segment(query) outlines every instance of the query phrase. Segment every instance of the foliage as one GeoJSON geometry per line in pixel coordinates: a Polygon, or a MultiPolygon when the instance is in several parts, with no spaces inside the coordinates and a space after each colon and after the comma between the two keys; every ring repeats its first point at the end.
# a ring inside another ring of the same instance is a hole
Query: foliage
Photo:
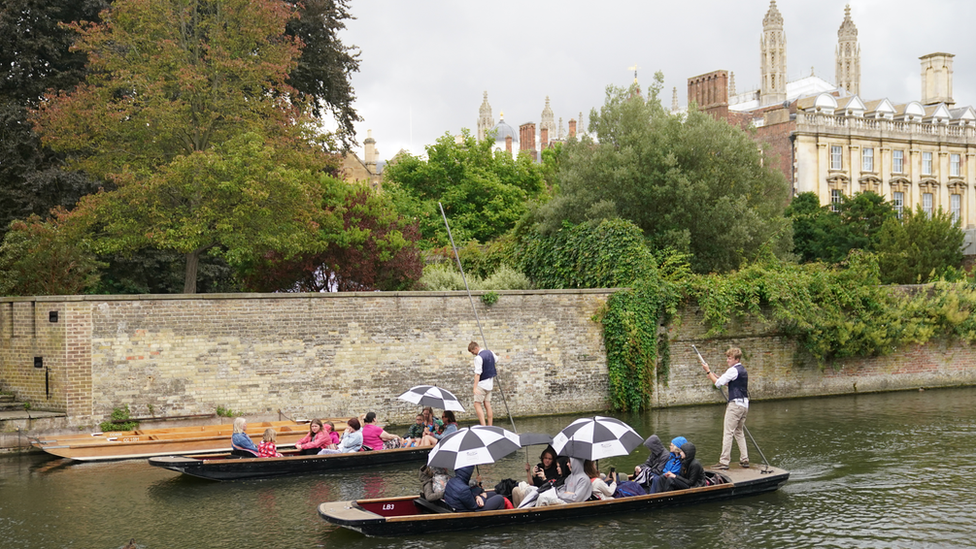
{"type": "Polygon", "coordinates": [[[216,408],[216,415],[220,417],[236,417],[242,414],[236,412],[231,409],[218,405],[216,408]]]}
{"type": "Polygon", "coordinates": [[[901,284],[922,283],[942,278],[950,274],[958,276],[963,258],[961,250],[965,234],[960,230],[958,222],[954,222],[950,213],[939,209],[931,215],[926,214],[920,204],[915,211],[905,210],[903,221],[893,218],[886,221],[879,232],[877,249],[880,255],[880,264],[883,282],[901,284]]]}
{"type": "Polygon", "coordinates": [[[493,291],[489,291],[481,295],[481,300],[485,305],[490,306],[494,304],[498,301],[499,297],[497,293],[493,291]]]}
{"type": "MultiPolygon", "coordinates": [[[[124,254],[119,253],[99,256],[108,265],[101,270],[100,282],[88,292],[94,294],[178,294],[184,291],[186,256],[175,251],[147,247],[139,250],[124,254]]],[[[196,292],[201,293],[233,293],[243,291],[236,277],[238,269],[232,268],[222,256],[205,254],[200,256],[198,266],[196,292]]]]}
{"type": "Polygon", "coordinates": [[[346,28],[344,20],[354,19],[349,13],[348,0],[284,0],[287,4],[296,7],[298,16],[287,22],[286,35],[300,39],[303,46],[296,67],[288,74],[288,83],[294,88],[298,100],[309,103],[313,116],[320,117],[327,111],[333,115],[339,127],[338,139],[345,147],[355,142],[355,129],[353,123],[362,120],[353,106],[355,95],[351,82],[351,74],[359,71],[359,50],[354,46],[343,45],[339,34],[346,28]]]}
{"type": "Polygon", "coordinates": [[[672,115],[662,107],[658,95],[663,77],[658,75],[656,84],[648,90],[646,100],[636,86],[629,89],[608,87],[604,106],[591,112],[589,128],[597,137],[596,143],[587,137],[565,144],[559,163],[558,194],[537,213],[544,233],[557,232],[565,220],[573,224],[619,217],[631,221],[643,231],[653,249],[671,248],[691,255],[691,265],[695,272],[731,271],[756,254],[764,243],[770,243],[778,255],[786,254],[792,245],[788,222],[782,215],[790,191],[783,175],[763,163],[754,141],[738,128],[696,110],[690,110],[685,117],[672,115]]]}
{"type": "Polygon", "coordinates": [[[535,233],[524,239],[518,255],[521,269],[538,288],[609,288],[629,285],[632,281],[646,278],[656,270],[654,257],[647,247],[640,229],[631,222],[621,219],[608,219],[598,223],[586,223],[574,226],[567,223],[558,231],[549,234],[535,233]]]}
{"type": "Polygon", "coordinates": [[[479,141],[464,129],[458,142],[448,133],[426,148],[427,160],[407,154],[399,155],[384,170],[384,187],[393,198],[400,212],[418,222],[422,238],[422,248],[450,245],[438,203],[443,205],[455,242],[479,241],[488,242],[509,231],[526,211],[528,201],[544,199],[546,195],[542,167],[525,154],[513,159],[510,154],[492,151],[493,140],[487,139],[479,141]]]}
{"type": "MultiPolygon", "coordinates": [[[[503,263],[498,267],[492,275],[486,278],[482,278],[476,274],[465,274],[470,290],[527,290],[532,288],[530,281],[524,274],[503,263]]],[[[429,291],[456,291],[465,290],[465,284],[461,274],[455,267],[444,264],[431,264],[424,268],[423,276],[418,283],[418,288],[429,291]]]]}
{"type": "MultiPolygon", "coordinates": [[[[516,263],[517,244],[514,238],[506,235],[484,244],[480,244],[474,241],[469,241],[457,249],[458,255],[465,274],[485,278],[489,277],[502,265],[510,265],[516,263]]],[[[458,261],[451,246],[445,246],[428,250],[425,254],[428,262],[438,262],[453,265],[458,261]]]]}
{"type": "Polygon", "coordinates": [[[149,246],[186,254],[185,293],[195,292],[197,263],[204,252],[220,253],[232,267],[269,248],[288,255],[298,250],[312,227],[307,219],[314,203],[310,174],[326,169],[331,160],[312,146],[307,106],[297,100],[286,79],[297,63],[301,42],[285,33],[285,26],[296,14],[287,4],[273,0],[116,0],[102,23],[73,24],[80,37],[76,46],[90,57],[89,72],[84,83],[68,93],[49,94],[35,113],[35,125],[45,144],[72,157],[71,166],[113,181],[120,189],[104,192],[87,201],[79,214],[87,217],[96,233],[100,253],[129,252],[149,246]]]}
{"type": "Polygon", "coordinates": [[[79,197],[97,190],[98,184],[82,173],[61,171],[64,156],[42,146],[28,119],[27,109],[35,107],[46,89],[65,90],[72,88],[84,77],[87,58],[83,52],[69,50],[77,34],[58,24],[79,20],[96,20],[105,3],[99,0],[5,0],[0,7],[0,241],[14,219],[25,219],[33,213],[46,218],[52,208],[73,206],[79,197]]]}
{"type": "Polygon", "coordinates": [[[896,217],[893,206],[876,193],[870,192],[858,193],[852,197],[844,196],[835,213],[830,206],[821,206],[816,193],[808,192],[795,197],[784,213],[792,220],[794,232],[794,252],[804,261],[825,261],[831,263],[838,263],[844,260],[852,249],[875,251],[878,239],[878,234],[885,221],[896,217]]]}
{"type": "Polygon", "coordinates": [[[79,241],[77,224],[71,222],[63,211],[59,211],[51,221],[43,221],[39,216],[33,215],[26,220],[13,222],[0,247],[0,295],[36,296],[47,295],[72,295],[84,293],[98,283],[100,267],[105,266],[79,241]]]}
{"type": "Polygon", "coordinates": [[[303,292],[397,290],[410,289],[422,274],[422,263],[417,243],[419,236],[416,225],[398,214],[387,196],[364,186],[352,185],[322,177],[323,203],[315,222],[320,227],[316,241],[307,250],[288,259],[277,253],[271,253],[252,263],[241,276],[244,285],[257,291],[299,291],[303,292]]]}
{"type": "Polygon", "coordinates": [[[102,422],[99,426],[100,430],[104,432],[121,431],[130,431],[135,429],[139,426],[139,421],[127,421],[131,418],[129,406],[126,403],[122,408],[114,407],[109,421],[102,422]]]}

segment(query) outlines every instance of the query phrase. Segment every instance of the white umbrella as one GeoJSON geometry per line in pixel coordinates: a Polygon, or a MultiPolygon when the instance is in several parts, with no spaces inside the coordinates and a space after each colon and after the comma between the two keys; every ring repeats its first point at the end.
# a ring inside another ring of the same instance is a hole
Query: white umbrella
{"type": "Polygon", "coordinates": [[[492,463],[520,448],[519,435],[499,427],[478,425],[468,428],[461,429],[442,438],[428,454],[428,466],[456,469],[476,465],[492,463]]]}
{"type": "Polygon", "coordinates": [[[444,389],[431,385],[420,385],[412,388],[397,397],[402,400],[423,406],[429,406],[433,408],[456,411],[464,411],[464,409],[454,394],[444,389]]]}
{"type": "Polygon", "coordinates": [[[596,416],[595,417],[578,419],[565,428],[553,438],[552,445],[558,455],[580,458],[594,461],[615,456],[627,455],[643,443],[643,437],[627,424],[615,418],[596,416]]]}

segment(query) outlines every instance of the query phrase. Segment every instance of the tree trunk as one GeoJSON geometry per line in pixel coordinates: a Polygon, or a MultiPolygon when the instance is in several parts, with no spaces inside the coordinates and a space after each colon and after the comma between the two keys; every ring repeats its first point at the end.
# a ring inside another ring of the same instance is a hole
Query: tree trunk
{"type": "Polygon", "coordinates": [[[197,275],[200,251],[201,250],[195,250],[195,251],[185,254],[186,260],[185,279],[183,293],[186,294],[195,294],[196,292],[197,275]]]}

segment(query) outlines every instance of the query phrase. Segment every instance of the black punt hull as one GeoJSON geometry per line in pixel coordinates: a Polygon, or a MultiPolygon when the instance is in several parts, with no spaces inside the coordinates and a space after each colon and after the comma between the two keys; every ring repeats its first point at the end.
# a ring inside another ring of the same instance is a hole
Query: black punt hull
{"type": "Polygon", "coordinates": [[[150,465],[204,479],[224,481],[324,473],[336,470],[371,467],[411,461],[423,461],[433,447],[418,447],[376,451],[323,455],[293,455],[277,458],[235,458],[226,453],[208,456],[170,456],[149,458],[150,465]]]}
{"type": "Polygon", "coordinates": [[[653,513],[666,508],[714,502],[756,495],[774,491],[787,482],[790,472],[770,467],[770,473],[763,474],[753,471],[740,474],[736,471],[731,472],[732,483],[693,489],[641,496],[536,508],[477,512],[463,512],[427,513],[415,503],[413,497],[322,503],[317,510],[324,520],[372,537],[414,535],[438,531],[467,530],[511,526],[554,520],[571,520],[611,515],[618,516],[622,513],[653,513]]]}

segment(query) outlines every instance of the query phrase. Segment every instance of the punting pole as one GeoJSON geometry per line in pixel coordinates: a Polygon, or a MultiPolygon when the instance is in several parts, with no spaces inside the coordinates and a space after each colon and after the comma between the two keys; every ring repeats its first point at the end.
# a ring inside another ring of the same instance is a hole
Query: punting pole
{"type": "MultiPolygon", "coordinates": [[[[763,460],[764,468],[761,473],[770,473],[773,471],[769,469],[770,465],[764,454],[749,430],[747,426],[743,423],[743,429],[750,439],[763,460]]],[[[695,345],[691,345],[701,363],[703,364],[707,364],[695,345]]],[[[729,397],[723,386],[722,393],[728,404],[729,397]]]]}
{"type": "MultiPolygon", "coordinates": [[[[444,209],[441,203],[438,202],[439,207],[447,230],[452,249],[454,254],[465,285],[470,304],[474,313],[475,318],[478,325],[484,348],[490,350],[485,337],[482,325],[478,316],[477,310],[461,263],[458,254],[444,209]]],[[[510,412],[496,367],[496,374],[495,378],[498,383],[498,388],[514,431],[513,432],[518,433],[513,417],[510,412]]]]}

